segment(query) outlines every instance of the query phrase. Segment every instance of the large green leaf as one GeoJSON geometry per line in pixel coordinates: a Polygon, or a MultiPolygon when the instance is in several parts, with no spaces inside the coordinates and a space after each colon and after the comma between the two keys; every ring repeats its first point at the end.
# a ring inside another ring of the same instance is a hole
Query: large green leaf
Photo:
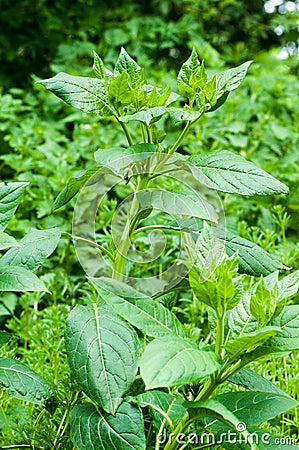
{"type": "Polygon", "coordinates": [[[153,418],[156,430],[160,430],[162,423],[164,426],[168,425],[173,428],[174,423],[183,417],[186,412],[186,409],[183,405],[183,400],[176,397],[168,393],[156,390],[145,392],[134,397],[130,397],[129,401],[137,404],[141,407],[149,407],[150,414],[153,418]]]}
{"type": "Polygon", "coordinates": [[[114,294],[103,291],[99,293],[106,303],[115,310],[115,312],[121,316],[145,334],[149,336],[156,337],[162,336],[170,334],[175,335],[184,336],[184,331],[181,324],[175,315],[160,303],[149,298],[141,299],[133,299],[127,300],[114,294]]]}
{"type": "Polygon", "coordinates": [[[163,106],[158,106],[156,107],[148,108],[130,115],[122,116],[120,119],[122,122],[127,123],[131,121],[138,121],[143,123],[147,125],[148,126],[153,123],[157,121],[167,112],[167,108],[163,106]]]}
{"type": "Polygon", "coordinates": [[[231,392],[219,395],[214,398],[221,403],[229,410],[237,416],[239,420],[245,424],[247,428],[253,425],[258,425],[271,419],[297,406],[298,402],[287,395],[283,395],[276,393],[258,392],[251,391],[247,392],[231,392]]]}
{"type": "Polygon", "coordinates": [[[46,291],[48,292],[46,287],[42,281],[33,273],[27,269],[23,267],[10,265],[4,265],[0,264],[0,291],[14,291],[19,292],[34,291],[39,292],[46,291]]]}
{"type": "Polygon", "coordinates": [[[62,232],[57,228],[53,228],[51,229],[43,230],[31,229],[19,243],[19,246],[10,249],[4,254],[0,260],[0,264],[18,266],[23,267],[29,270],[36,270],[55,249],[59,241],[62,232]]]}
{"type": "Polygon", "coordinates": [[[194,165],[205,175],[207,186],[211,188],[225,192],[251,196],[252,195],[270,195],[280,193],[288,193],[288,187],[261,169],[251,162],[238,155],[228,151],[218,151],[204,157],[193,155],[188,158],[189,162],[194,165]]]}
{"type": "Polygon", "coordinates": [[[18,247],[19,245],[17,241],[11,236],[4,232],[1,232],[0,230],[0,251],[6,250],[12,247],[18,247]]]}
{"type": "Polygon", "coordinates": [[[142,415],[138,408],[124,401],[114,415],[100,412],[94,405],[87,403],[76,405],[71,414],[70,421],[70,432],[72,441],[78,450],[106,450],[110,449],[117,450],[145,450],[146,446],[142,415]]]}
{"type": "Polygon", "coordinates": [[[4,231],[10,220],[13,216],[21,200],[21,197],[24,190],[29,184],[28,182],[1,182],[0,185],[0,231],[4,231]]]}
{"type": "Polygon", "coordinates": [[[140,362],[140,371],[147,389],[151,389],[159,387],[163,387],[176,386],[188,383],[196,382],[216,371],[219,367],[216,357],[213,353],[197,349],[196,344],[189,340],[176,336],[164,336],[153,340],[147,345],[140,362]]]}
{"type": "Polygon", "coordinates": [[[105,117],[117,114],[110,104],[106,92],[104,80],[101,80],[97,78],[91,78],[71,75],[61,72],[51,78],[39,81],[37,81],[53,93],[70,105],[83,111],[89,113],[93,113],[101,117],[105,117]]]}
{"type": "Polygon", "coordinates": [[[10,394],[19,399],[33,403],[40,404],[44,404],[49,398],[53,394],[53,390],[50,384],[43,378],[20,361],[8,358],[0,358],[0,386],[9,392],[10,394]]]}
{"type": "Polygon", "coordinates": [[[137,372],[139,352],[139,344],[137,336],[133,329],[106,306],[94,304],[89,306],[77,305],[71,312],[67,320],[65,336],[65,341],[69,363],[72,373],[80,387],[94,402],[109,413],[114,414],[122,400],[122,397],[134,380],[137,372]]]}
{"type": "Polygon", "coordinates": [[[248,69],[252,62],[253,61],[248,61],[238,66],[230,69],[229,69],[217,74],[216,81],[217,88],[216,93],[217,98],[221,98],[222,95],[226,93],[234,90],[240,86],[246,75],[248,69]]]}

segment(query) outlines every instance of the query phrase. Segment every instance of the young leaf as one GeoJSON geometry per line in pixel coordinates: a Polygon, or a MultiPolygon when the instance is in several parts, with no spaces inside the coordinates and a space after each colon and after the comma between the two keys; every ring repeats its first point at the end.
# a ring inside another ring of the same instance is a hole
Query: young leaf
{"type": "Polygon", "coordinates": [[[153,389],[159,387],[164,387],[177,386],[188,383],[196,382],[216,371],[219,367],[216,357],[213,353],[199,350],[193,342],[177,336],[166,336],[164,337],[156,338],[147,345],[140,362],[140,371],[147,389],[153,389]]]}
{"type": "Polygon", "coordinates": [[[24,267],[25,269],[35,271],[56,248],[62,232],[57,228],[53,228],[51,229],[43,230],[31,229],[19,243],[19,246],[12,248],[5,253],[0,260],[0,264],[24,267]]]}
{"type": "Polygon", "coordinates": [[[160,430],[162,424],[167,425],[173,426],[175,422],[184,416],[186,409],[183,405],[183,400],[176,397],[168,393],[156,390],[146,392],[133,397],[131,397],[127,400],[132,403],[136,403],[139,407],[149,407],[156,429],[160,430]]]}
{"type": "Polygon", "coordinates": [[[269,290],[263,278],[262,277],[256,288],[254,293],[251,297],[250,302],[250,310],[252,314],[256,319],[260,328],[268,324],[273,316],[275,312],[277,304],[277,283],[272,290],[269,290]]]}
{"type": "Polygon", "coordinates": [[[108,89],[108,98],[110,103],[118,110],[119,107],[123,105],[129,105],[131,102],[132,93],[132,89],[129,84],[129,77],[127,71],[123,71],[110,82],[108,89]]]}
{"type": "Polygon", "coordinates": [[[288,187],[261,169],[251,162],[238,155],[228,151],[218,151],[204,157],[193,155],[188,158],[189,162],[197,167],[205,176],[207,181],[206,185],[211,188],[225,192],[251,196],[252,195],[270,195],[280,193],[288,193],[288,187]]]}
{"type": "Polygon", "coordinates": [[[6,390],[15,397],[24,401],[28,401],[32,403],[43,404],[53,395],[53,390],[50,384],[43,378],[20,361],[8,358],[0,358],[0,386],[6,390]]]}
{"type": "Polygon", "coordinates": [[[77,305],[70,314],[67,320],[65,336],[65,342],[70,368],[81,389],[98,405],[108,413],[114,414],[122,400],[123,394],[128,390],[136,375],[138,365],[139,347],[137,335],[131,327],[106,307],[95,304],[91,306],[77,305]]]}
{"type": "Polygon", "coordinates": [[[93,78],[74,76],[62,72],[49,79],[37,81],[57,96],[70,105],[87,113],[94,113],[102,118],[112,116],[116,114],[116,112],[110,104],[106,93],[104,80],[93,78]]]}
{"type": "Polygon", "coordinates": [[[139,299],[131,299],[128,301],[116,295],[100,290],[99,294],[108,305],[115,310],[115,312],[141,331],[148,336],[157,337],[171,334],[174,335],[184,336],[184,331],[182,325],[174,314],[157,301],[152,300],[151,298],[139,299]]]}
{"type": "MultiPolygon", "coordinates": [[[[219,102],[225,97],[225,101],[229,93],[237,88],[241,84],[245,77],[248,69],[252,61],[247,61],[239,66],[222,72],[216,75],[216,86],[217,84],[215,96],[219,102]]],[[[214,110],[216,109],[214,106],[214,110]]],[[[221,105],[217,106],[218,107],[221,105]]]]}
{"type": "Polygon", "coordinates": [[[134,88],[141,84],[144,80],[143,72],[140,66],[131,58],[122,46],[119,56],[115,65],[115,69],[114,71],[115,75],[118,75],[125,71],[128,73],[130,81],[131,87],[134,88]]]}
{"type": "Polygon", "coordinates": [[[94,59],[93,69],[95,74],[97,78],[105,80],[108,80],[113,78],[113,75],[111,71],[105,67],[105,66],[102,60],[99,56],[95,51],[93,51],[94,59]]]}
{"type": "Polygon", "coordinates": [[[297,293],[299,286],[299,270],[296,270],[289,275],[284,277],[280,280],[278,281],[277,286],[277,302],[280,302],[285,299],[291,297],[297,293]]]}
{"type": "Polygon", "coordinates": [[[186,96],[189,100],[192,105],[195,98],[198,88],[192,86],[191,82],[191,78],[193,74],[200,72],[201,64],[199,60],[198,55],[194,47],[190,56],[187,60],[182,66],[178,74],[177,81],[178,79],[178,88],[182,95],[186,96]]]}
{"type": "Polygon", "coordinates": [[[234,339],[234,340],[228,342],[224,346],[231,359],[236,359],[245,352],[249,352],[254,350],[258,347],[264,344],[269,338],[278,334],[281,328],[268,326],[243,335],[234,339]]]}
{"type": "Polygon", "coordinates": [[[43,282],[33,273],[27,269],[23,267],[10,265],[4,265],[0,264],[0,291],[6,291],[25,292],[29,291],[42,292],[49,292],[43,282]]]}
{"type": "Polygon", "coordinates": [[[251,391],[247,392],[231,392],[218,395],[214,399],[223,404],[224,406],[238,417],[239,421],[244,422],[247,428],[253,425],[258,425],[272,419],[281,414],[297,406],[298,402],[287,395],[283,395],[275,393],[258,392],[251,391]]]}
{"type": "Polygon", "coordinates": [[[0,185],[0,231],[4,231],[8,224],[10,220],[13,216],[21,200],[22,195],[24,190],[29,184],[28,182],[1,182],[0,185]]]}
{"type": "Polygon", "coordinates": [[[71,440],[78,450],[106,450],[110,449],[119,450],[145,450],[146,445],[142,415],[138,408],[124,401],[119,407],[114,415],[101,412],[94,405],[87,403],[76,405],[72,411],[70,418],[70,430],[71,440]]]}

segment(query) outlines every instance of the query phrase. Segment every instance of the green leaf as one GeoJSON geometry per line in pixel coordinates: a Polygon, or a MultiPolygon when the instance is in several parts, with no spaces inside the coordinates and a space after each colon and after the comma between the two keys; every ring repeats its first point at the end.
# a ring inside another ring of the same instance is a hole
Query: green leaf
{"type": "Polygon", "coordinates": [[[99,56],[95,51],[93,51],[94,59],[93,69],[95,74],[97,78],[105,80],[108,80],[113,78],[113,75],[111,71],[105,67],[105,66],[102,60],[99,56]]]}
{"type": "Polygon", "coordinates": [[[276,270],[285,268],[281,262],[277,260],[267,252],[256,244],[233,233],[227,230],[221,230],[219,227],[215,229],[216,236],[223,242],[229,255],[231,255],[238,252],[239,258],[239,265],[243,272],[253,276],[268,275],[276,270]]]}
{"type": "Polygon", "coordinates": [[[100,295],[107,304],[114,309],[116,313],[122,317],[145,334],[149,336],[156,337],[162,336],[170,334],[173,335],[184,336],[184,331],[182,325],[174,314],[157,301],[155,301],[150,298],[126,300],[113,294],[101,290],[99,291],[100,295]]]}
{"type": "Polygon", "coordinates": [[[33,403],[40,404],[44,404],[53,394],[52,386],[43,378],[20,361],[8,358],[0,358],[0,386],[9,392],[10,394],[19,399],[33,403]]]}
{"type": "Polygon", "coordinates": [[[131,403],[135,403],[141,407],[149,407],[149,410],[154,422],[156,430],[160,430],[162,425],[169,425],[173,428],[174,423],[184,416],[186,409],[183,405],[183,400],[176,397],[168,393],[156,390],[154,391],[148,391],[128,399],[131,403]]]}
{"type": "Polygon", "coordinates": [[[200,72],[201,64],[199,60],[198,55],[194,47],[190,56],[187,60],[182,66],[178,74],[177,81],[178,79],[178,88],[181,94],[189,98],[191,104],[192,104],[198,89],[196,86],[192,85],[192,75],[200,72]]]}
{"type": "Polygon", "coordinates": [[[147,208],[151,207],[177,216],[186,215],[184,216],[198,217],[213,222],[217,222],[217,214],[213,206],[207,202],[206,197],[199,194],[192,195],[188,193],[181,191],[172,192],[164,190],[156,191],[158,190],[147,190],[136,193],[136,196],[139,202],[141,208],[147,208]]]}
{"type": "Polygon", "coordinates": [[[87,113],[93,113],[103,118],[115,115],[115,111],[110,104],[106,93],[104,80],[93,78],[74,76],[61,72],[50,79],[48,79],[37,81],[60,98],[70,105],[87,113]]]}
{"type": "Polygon", "coordinates": [[[266,392],[268,393],[272,392],[287,396],[287,394],[283,392],[280,388],[270,381],[254,371],[247,368],[243,368],[229,377],[228,381],[252,391],[266,392]]]}
{"type": "Polygon", "coordinates": [[[120,117],[120,121],[127,123],[131,121],[138,121],[143,123],[147,125],[148,126],[157,121],[167,112],[167,108],[163,106],[158,106],[156,107],[148,108],[144,110],[139,111],[133,114],[127,115],[120,117]]]}
{"type": "Polygon", "coordinates": [[[247,71],[252,62],[253,61],[248,61],[234,68],[229,69],[217,74],[216,79],[217,88],[216,89],[216,96],[218,100],[226,93],[228,93],[238,88],[244,79],[247,73],[247,71]]]}
{"type": "Polygon", "coordinates": [[[150,342],[142,355],[140,363],[140,371],[147,389],[151,389],[159,387],[165,387],[176,386],[199,381],[212,373],[218,369],[219,365],[214,354],[210,352],[199,350],[193,342],[177,336],[166,336],[157,338],[150,342]]]}
{"type": "Polygon", "coordinates": [[[187,407],[191,417],[194,421],[195,418],[203,418],[207,417],[216,419],[241,434],[246,438],[248,442],[251,442],[251,448],[255,450],[257,449],[250,437],[250,433],[245,429],[241,431],[240,428],[240,418],[236,415],[222,403],[214,399],[210,399],[205,401],[195,401],[191,402],[187,401],[182,404],[187,407]]]}
{"type": "Polygon", "coordinates": [[[33,273],[27,269],[23,267],[10,265],[4,265],[0,264],[0,291],[8,291],[25,292],[29,291],[42,292],[44,291],[49,292],[43,282],[33,273]]]}
{"type": "Polygon", "coordinates": [[[285,276],[280,280],[278,281],[277,286],[277,301],[280,302],[285,299],[291,297],[297,293],[299,286],[299,270],[297,270],[288,275],[289,276],[285,276]]]}
{"type": "Polygon", "coordinates": [[[52,208],[52,212],[60,208],[69,202],[80,190],[84,185],[100,168],[101,166],[95,165],[83,173],[83,175],[76,177],[72,177],[64,188],[58,195],[54,202],[52,208]]]}
{"type": "Polygon", "coordinates": [[[115,75],[118,75],[125,71],[128,73],[130,81],[131,87],[134,88],[138,86],[143,80],[144,82],[143,72],[141,68],[129,55],[122,46],[119,56],[115,65],[115,69],[114,71],[115,75]]]}
{"type": "Polygon", "coordinates": [[[1,182],[0,185],[0,231],[4,231],[8,224],[10,220],[14,215],[17,208],[21,200],[21,197],[25,188],[30,184],[26,182],[1,182]]]}
{"type": "Polygon", "coordinates": [[[11,339],[12,335],[12,333],[9,333],[4,331],[0,331],[0,345],[3,345],[7,343],[11,339]]]}
{"type": "Polygon", "coordinates": [[[132,93],[132,89],[129,84],[129,77],[126,71],[123,71],[110,82],[108,89],[108,96],[109,102],[111,102],[117,110],[121,105],[129,105],[131,102],[132,93]]]}
{"type": "Polygon", "coordinates": [[[277,304],[277,284],[275,289],[269,290],[263,278],[261,278],[250,300],[250,310],[252,314],[256,319],[260,327],[264,326],[268,324],[272,318],[275,312],[277,304]]]}
{"type": "Polygon", "coordinates": [[[71,440],[78,450],[106,450],[110,449],[119,450],[145,450],[146,446],[142,414],[138,408],[124,401],[114,415],[103,413],[90,403],[77,404],[72,411],[70,418],[70,430],[71,440]]]}
{"type": "Polygon", "coordinates": [[[6,233],[2,232],[0,232],[0,251],[8,249],[12,247],[18,247],[19,245],[19,243],[11,236],[6,233]]]}
{"type": "Polygon", "coordinates": [[[197,111],[195,111],[190,109],[180,108],[170,107],[172,108],[168,108],[169,116],[172,123],[175,126],[181,123],[182,122],[190,121],[194,121],[200,118],[203,113],[203,110],[197,111]]]}
{"type": "Polygon", "coordinates": [[[254,350],[258,347],[262,345],[271,337],[276,335],[280,330],[280,328],[267,326],[263,328],[256,330],[250,333],[243,334],[242,336],[238,337],[231,341],[227,342],[224,346],[231,359],[236,359],[245,352],[249,352],[254,350]]]}
{"type": "Polygon", "coordinates": [[[281,193],[288,193],[288,187],[249,161],[240,156],[228,151],[218,151],[204,157],[193,155],[188,158],[188,161],[199,169],[206,178],[205,183],[208,187],[225,192],[251,196],[252,195],[269,195],[281,193]]]}
{"type": "Polygon", "coordinates": [[[90,306],[77,305],[70,314],[67,320],[65,336],[65,342],[70,368],[81,389],[99,406],[109,413],[114,414],[122,400],[122,396],[129,388],[135,378],[138,366],[139,348],[138,338],[132,327],[121,319],[113,312],[103,305],[94,304],[90,306]]]}
{"type": "Polygon", "coordinates": [[[285,306],[280,314],[276,318],[271,321],[271,325],[278,327],[282,330],[275,336],[269,340],[269,346],[271,346],[274,351],[290,351],[299,349],[299,305],[293,305],[289,306],[285,306]]]}
{"type": "Polygon", "coordinates": [[[111,278],[105,277],[98,278],[90,278],[90,280],[101,295],[103,290],[109,293],[112,293],[117,296],[131,300],[134,299],[138,299],[142,298],[146,299],[150,298],[147,295],[137,290],[129,285],[125,283],[111,278]]]}
{"type": "Polygon", "coordinates": [[[248,392],[231,392],[219,395],[214,398],[221,403],[229,410],[238,417],[239,421],[244,422],[247,428],[253,425],[258,425],[272,419],[281,414],[297,406],[298,402],[287,395],[283,395],[275,393],[257,392],[252,391],[248,392]]]}
{"type": "Polygon", "coordinates": [[[51,229],[43,230],[31,229],[19,243],[19,247],[12,248],[5,253],[0,260],[0,264],[24,267],[25,268],[32,271],[36,270],[55,249],[59,241],[62,232],[57,228],[53,228],[51,229]]]}

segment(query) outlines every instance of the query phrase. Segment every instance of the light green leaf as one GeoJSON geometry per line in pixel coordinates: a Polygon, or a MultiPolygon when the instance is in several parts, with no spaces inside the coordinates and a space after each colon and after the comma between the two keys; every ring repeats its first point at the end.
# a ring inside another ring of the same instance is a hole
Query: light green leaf
{"type": "Polygon", "coordinates": [[[296,270],[289,275],[285,276],[280,280],[279,280],[277,284],[278,290],[277,297],[277,301],[280,302],[285,299],[291,297],[297,293],[299,286],[299,270],[296,270]]]}
{"type": "Polygon", "coordinates": [[[181,123],[182,122],[190,121],[194,121],[200,118],[203,113],[203,110],[197,111],[195,111],[190,109],[170,107],[168,110],[170,119],[173,125],[175,126],[181,123]]]}
{"type": "Polygon", "coordinates": [[[190,56],[187,60],[182,66],[178,74],[177,81],[178,79],[178,88],[181,93],[185,96],[189,98],[192,104],[192,97],[195,98],[196,93],[198,89],[195,88],[190,81],[192,75],[200,71],[201,65],[195,48],[193,48],[190,56]]]}
{"type": "Polygon", "coordinates": [[[198,217],[213,222],[217,222],[217,214],[213,206],[207,202],[206,197],[199,194],[192,195],[186,192],[177,191],[173,192],[161,190],[160,191],[147,189],[149,190],[138,192],[136,195],[141,208],[147,208],[151,207],[177,216],[186,215],[184,216],[198,217]]]}
{"type": "Polygon", "coordinates": [[[111,278],[106,277],[102,277],[98,278],[90,278],[90,279],[100,294],[103,290],[109,293],[112,293],[117,296],[131,300],[132,299],[138,299],[142,298],[146,299],[150,298],[148,296],[125,283],[111,278]]]}
{"type": "Polygon", "coordinates": [[[111,79],[113,76],[112,72],[108,69],[105,66],[102,60],[99,56],[95,51],[93,51],[94,59],[93,69],[95,74],[97,78],[107,80],[111,79]]]}
{"type": "Polygon", "coordinates": [[[263,249],[256,244],[233,233],[227,230],[221,230],[218,226],[215,230],[216,236],[223,242],[229,255],[231,255],[238,252],[239,258],[239,267],[246,273],[253,276],[268,275],[276,270],[285,268],[281,262],[276,259],[263,249]]]}
{"type": "Polygon", "coordinates": [[[72,411],[70,418],[70,430],[71,440],[78,450],[106,450],[110,449],[119,450],[145,450],[146,445],[142,415],[138,408],[124,401],[114,415],[103,413],[90,403],[77,404],[72,411]]]}
{"type": "Polygon", "coordinates": [[[117,114],[109,102],[106,92],[104,80],[93,78],[74,76],[61,72],[51,78],[39,81],[37,81],[60,98],[70,105],[87,113],[93,113],[101,117],[107,117],[117,114]]]}
{"type": "Polygon", "coordinates": [[[8,358],[0,358],[0,386],[9,392],[10,394],[19,399],[33,403],[40,404],[44,404],[49,398],[53,394],[53,390],[50,384],[43,378],[20,361],[8,358]]]}
{"type": "Polygon", "coordinates": [[[109,102],[111,102],[117,110],[121,105],[128,105],[131,103],[132,93],[132,89],[129,84],[129,77],[127,71],[123,71],[110,82],[108,89],[108,96],[109,102]]]}
{"type": "Polygon", "coordinates": [[[257,321],[260,327],[267,325],[269,323],[275,312],[277,304],[277,284],[273,285],[271,290],[267,288],[267,286],[263,278],[261,278],[256,287],[255,292],[251,295],[250,304],[250,311],[257,321]]]}
{"type": "Polygon", "coordinates": [[[245,352],[249,352],[254,350],[258,347],[262,345],[271,337],[276,335],[280,332],[280,328],[267,326],[268,327],[261,328],[250,333],[243,334],[242,336],[238,337],[233,340],[228,342],[224,347],[229,355],[230,355],[231,359],[236,359],[245,352]]]}
{"type": "Polygon", "coordinates": [[[247,428],[253,425],[258,425],[272,419],[281,414],[297,406],[298,402],[287,395],[283,395],[275,393],[258,392],[251,391],[247,392],[231,392],[219,395],[214,398],[221,403],[229,410],[238,417],[239,421],[244,422],[247,428]]]}
{"type": "Polygon", "coordinates": [[[216,95],[218,99],[223,95],[228,92],[230,92],[238,88],[244,79],[247,73],[247,71],[252,62],[253,61],[248,61],[234,68],[229,69],[224,71],[216,75],[217,84],[216,95]]]}
{"type": "Polygon", "coordinates": [[[131,87],[134,88],[138,86],[144,79],[143,72],[141,68],[129,55],[122,46],[119,56],[115,65],[115,72],[114,70],[115,75],[118,75],[125,71],[128,73],[130,81],[131,87]]]}
{"type": "Polygon", "coordinates": [[[183,405],[183,400],[176,397],[168,393],[157,390],[145,392],[134,397],[129,397],[128,401],[132,403],[136,403],[139,407],[149,407],[149,411],[153,419],[156,429],[160,431],[161,425],[173,427],[174,423],[184,416],[186,409],[183,405]]]}
{"type": "Polygon", "coordinates": [[[261,169],[251,162],[238,155],[228,151],[218,151],[204,157],[193,155],[188,158],[189,162],[197,167],[206,177],[206,185],[211,188],[225,192],[251,196],[252,195],[270,195],[280,193],[288,193],[288,187],[261,169]]]}
{"type": "Polygon", "coordinates": [[[31,229],[19,243],[19,247],[12,248],[5,253],[0,260],[0,265],[5,265],[20,266],[33,271],[43,264],[45,260],[56,248],[62,232],[57,228],[53,228],[51,229],[43,230],[31,229]]]}
{"type": "Polygon", "coordinates": [[[98,405],[108,413],[114,414],[122,401],[122,397],[134,380],[137,372],[139,352],[139,344],[137,336],[132,328],[104,305],[93,304],[92,306],[77,305],[70,314],[67,320],[65,336],[65,342],[70,368],[80,388],[98,405]]]}
{"type": "Polygon", "coordinates": [[[6,233],[2,232],[0,232],[0,251],[8,249],[12,247],[16,247],[20,246],[18,242],[11,236],[6,233]]]}
{"type": "Polygon", "coordinates": [[[63,189],[58,195],[54,202],[52,208],[52,212],[60,208],[69,202],[80,190],[84,185],[100,168],[100,166],[96,165],[86,171],[81,175],[77,177],[71,177],[67,184],[63,189]]]}
{"type": "Polygon", "coordinates": [[[140,362],[140,371],[147,389],[151,389],[159,387],[179,386],[188,383],[196,382],[216,371],[219,367],[216,357],[213,353],[199,350],[194,343],[190,341],[177,336],[170,337],[166,336],[157,338],[152,341],[147,345],[140,362]]]}
{"type": "Polygon", "coordinates": [[[29,291],[42,292],[49,292],[43,282],[33,273],[27,269],[23,267],[10,265],[4,265],[0,264],[0,291],[8,291],[25,292],[29,291]]]}
{"type": "Polygon", "coordinates": [[[10,220],[13,216],[21,200],[21,197],[25,188],[30,184],[26,182],[1,182],[0,185],[0,231],[4,231],[8,224],[10,220]]]}
{"type": "Polygon", "coordinates": [[[147,125],[148,126],[153,123],[157,121],[167,112],[167,108],[163,106],[156,106],[158,107],[154,107],[139,111],[133,114],[128,115],[120,117],[120,120],[125,123],[127,123],[131,121],[138,121],[143,123],[147,125]]]}
{"type": "Polygon", "coordinates": [[[274,350],[279,351],[290,351],[299,349],[299,305],[293,305],[289,306],[285,306],[280,314],[276,318],[271,321],[271,325],[278,327],[282,330],[276,335],[269,340],[269,344],[274,350]]]}
{"type": "Polygon", "coordinates": [[[116,313],[122,317],[145,334],[149,336],[156,337],[167,335],[169,334],[174,335],[184,336],[184,331],[181,324],[175,315],[160,303],[149,298],[139,299],[130,299],[129,301],[110,293],[100,290],[99,294],[108,305],[114,309],[116,313]]]}

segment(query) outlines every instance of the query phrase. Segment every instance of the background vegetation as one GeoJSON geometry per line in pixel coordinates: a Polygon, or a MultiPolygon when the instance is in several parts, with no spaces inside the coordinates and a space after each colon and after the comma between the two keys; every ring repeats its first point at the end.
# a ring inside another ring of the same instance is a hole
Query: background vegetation
{"type": "MultiPolygon", "coordinates": [[[[230,229],[257,243],[277,257],[292,270],[299,269],[299,158],[298,147],[299,113],[298,4],[294,2],[278,2],[223,0],[153,0],[145,2],[130,1],[64,0],[55,3],[47,0],[0,0],[0,87],[0,168],[2,181],[30,181],[16,216],[9,224],[9,233],[19,239],[32,227],[42,229],[57,226],[65,232],[56,251],[38,272],[51,293],[3,294],[0,303],[0,327],[13,333],[14,339],[0,349],[2,356],[17,357],[57,386],[63,407],[71,408],[73,387],[65,357],[63,335],[65,318],[74,305],[93,295],[85,286],[85,275],[78,262],[67,233],[71,231],[72,205],[51,214],[51,204],[74,172],[79,173],[91,164],[94,151],[120,141],[117,130],[112,126],[104,132],[97,121],[71,109],[34,82],[38,79],[50,77],[61,70],[75,75],[91,75],[92,50],[96,51],[108,65],[116,59],[121,46],[125,46],[128,51],[157,83],[174,79],[178,69],[190,54],[190,49],[194,46],[210,71],[239,64],[249,59],[255,60],[245,82],[222,108],[206,117],[181,151],[187,154],[196,154],[217,149],[230,149],[248,158],[290,187],[290,195],[265,200],[223,196],[227,220],[230,229]]],[[[66,431],[58,443],[57,432],[64,410],[49,404],[46,412],[39,407],[19,402],[1,390],[0,395],[0,445],[41,443],[44,448],[71,448],[66,431]]],[[[297,400],[299,389],[299,364],[294,353],[260,365],[258,370],[297,400]]],[[[298,437],[298,412],[293,412],[268,425],[284,436],[298,437]]],[[[185,302],[178,306],[179,313],[200,330],[205,327],[205,310],[195,311],[187,297],[185,302]]],[[[102,230],[115,205],[111,199],[97,226],[102,230]]]]}

